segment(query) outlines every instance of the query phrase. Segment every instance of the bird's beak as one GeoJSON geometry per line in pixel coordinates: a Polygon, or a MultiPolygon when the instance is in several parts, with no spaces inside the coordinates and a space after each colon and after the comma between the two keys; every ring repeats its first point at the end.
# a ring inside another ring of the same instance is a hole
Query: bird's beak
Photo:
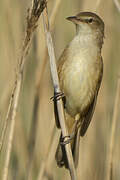
{"type": "Polygon", "coordinates": [[[83,20],[79,18],[78,20],[77,16],[70,16],[72,17],[67,17],[66,19],[74,23],[75,24],[81,24],[79,23],[84,21],[83,20]]]}
{"type": "Polygon", "coordinates": [[[66,19],[75,23],[77,19],[76,16],[69,16],[71,17],[67,17],[66,19]]]}

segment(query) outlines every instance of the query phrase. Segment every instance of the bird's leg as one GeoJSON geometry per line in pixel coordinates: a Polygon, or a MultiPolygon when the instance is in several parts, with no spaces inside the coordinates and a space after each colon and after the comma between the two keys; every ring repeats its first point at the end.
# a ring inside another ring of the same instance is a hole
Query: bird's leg
{"type": "Polygon", "coordinates": [[[71,140],[75,137],[77,130],[80,118],[80,115],[78,114],[75,116],[75,120],[74,125],[72,131],[72,133],[70,135],[62,137],[61,140],[61,145],[65,145],[71,142],[71,140]],[[66,139],[66,140],[65,141],[65,139],[66,139]]]}
{"type": "Polygon", "coordinates": [[[66,101],[65,96],[63,92],[54,92],[54,96],[49,99],[53,100],[54,104],[54,112],[56,124],[57,127],[60,128],[59,115],[58,116],[57,102],[59,100],[62,98],[64,107],[65,109],[65,103],[66,101]]]}

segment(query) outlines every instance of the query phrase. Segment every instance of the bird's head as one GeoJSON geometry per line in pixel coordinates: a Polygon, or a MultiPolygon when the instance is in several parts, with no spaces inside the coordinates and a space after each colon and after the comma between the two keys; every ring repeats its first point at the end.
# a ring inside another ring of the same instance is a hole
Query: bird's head
{"type": "Polygon", "coordinates": [[[104,23],[102,19],[97,15],[95,13],[89,12],[81,12],[75,16],[67,17],[67,20],[71,21],[76,25],[77,33],[82,31],[82,32],[84,31],[85,33],[96,32],[97,32],[104,36],[104,23]]]}

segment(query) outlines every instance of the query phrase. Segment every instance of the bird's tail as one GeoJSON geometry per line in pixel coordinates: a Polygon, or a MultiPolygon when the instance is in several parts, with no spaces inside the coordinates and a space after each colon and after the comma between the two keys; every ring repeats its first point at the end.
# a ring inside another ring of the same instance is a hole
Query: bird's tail
{"type": "MultiPolygon", "coordinates": [[[[56,152],[55,158],[58,166],[61,167],[66,166],[64,167],[68,169],[68,163],[65,149],[65,145],[61,145],[61,142],[60,144],[62,137],[62,135],[61,135],[58,146],[56,152]]],[[[74,137],[71,141],[71,148],[74,162],[75,166],[76,169],[78,165],[79,155],[79,151],[80,135],[80,129],[79,127],[74,137]]]]}

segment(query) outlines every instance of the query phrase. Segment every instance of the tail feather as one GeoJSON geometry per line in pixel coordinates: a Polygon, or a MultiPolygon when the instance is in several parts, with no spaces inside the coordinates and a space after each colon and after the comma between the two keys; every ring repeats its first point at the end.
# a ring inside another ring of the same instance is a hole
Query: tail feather
{"type": "MultiPolygon", "coordinates": [[[[56,152],[55,158],[57,162],[57,165],[60,167],[66,166],[64,167],[68,169],[68,164],[65,148],[65,146],[60,144],[62,136],[63,135],[61,135],[58,146],[56,152]]],[[[78,164],[79,156],[79,152],[80,136],[80,129],[78,129],[76,133],[74,138],[73,139],[71,143],[71,146],[73,158],[75,164],[75,168],[77,168],[78,164]]]]}
{"type": "Polygon", "coordinates": [[[77,168],[79,160],[79,153],[80,139],[80,128],[78,128],[76,135],[74,139],[74,143],[72,151],[74,161],[75,167],[76,168],[77,168]]]}

